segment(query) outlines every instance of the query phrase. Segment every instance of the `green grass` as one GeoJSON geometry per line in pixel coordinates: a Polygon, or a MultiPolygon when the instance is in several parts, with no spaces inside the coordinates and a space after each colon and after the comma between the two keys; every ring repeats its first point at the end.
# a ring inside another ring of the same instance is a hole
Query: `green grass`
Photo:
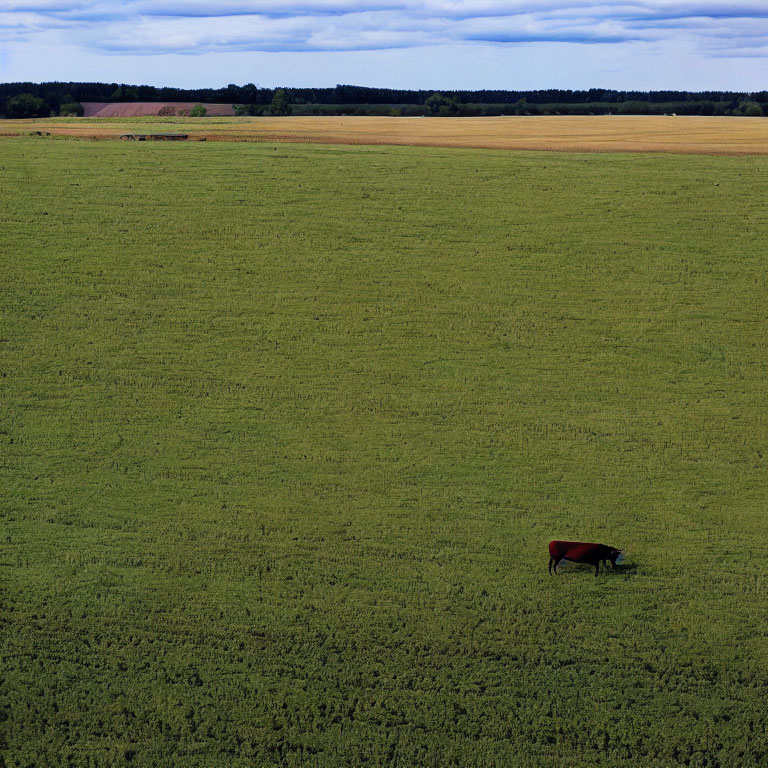
{"type": "Polygon", "coordinates": [[[557,766],[750,768],[768,761],[766,602],[766,283],[768,243],[764,159],[655,155],[580,155],[427,149],[246,144],[134,144],[15,139],[0,144],[0,290],[2,661],[0,749],[5,766],[557,766]],[[624,569],[599,576],[575,566],[548,577],[547,542],[553,538],[595,540],[627,549],[624,569]]]}

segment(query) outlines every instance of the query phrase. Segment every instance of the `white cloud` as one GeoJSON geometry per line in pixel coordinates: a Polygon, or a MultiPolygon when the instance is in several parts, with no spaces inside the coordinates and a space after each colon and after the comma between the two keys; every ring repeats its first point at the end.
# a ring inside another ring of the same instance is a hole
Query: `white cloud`
{"type": "MultiPolygon", "coordinates": [[[[756,61],[768,61],[768,0],[512,0],[264,0],[0,0],[0,41],[24,42],[30,52],[43,44],[81,55],[144,58],[160,61],[178,56],[199,58],[224,54],[278,54],[364,52],[430,50],[430,57],[440,50],[485,51],[528,51],[549,49],[562,53],[566,44],[595,61],[632,54],[640,67],[652,66],[655,56],[669,68],[677,50],[681,60],[706,62],[722,67],[724,59],[743,59],[743,73],[757,80],[756,61]]],[[[51,62],[51,77],[59,77],[58,62],[51,62]]],[[[354,81],[354,72],[339,80],[354,81]]],[[[696,72],[696,66],[686,65],[686,72],[696,72]]]]}
{"type": "Polygon", "coordinates": [[[64,25],[77,29],[76,40],[84,47],[112,53],[198,53],[212,51],[251,50],[255,51],[370,50],[467,42],[504,44],[536,41],[587,43],[661,40],[689,34],[699,43],[703,51],[719,49],[718,40],[731,39],[735,48],[750,47],[753,52],[762,46],[741,44],[744,38],[768,39],[768,10],[762,2],[725,2],[718,0],[647,0],[601,4],[583,0],[355,0],[285,0],[278,5],[266,0],[225,0],[217,3],[195,0],[132,0],[118,5],[97,0],[70,3],[51,0],[12,0],[0,4],[0,33],[14,37],[64,25]]]}

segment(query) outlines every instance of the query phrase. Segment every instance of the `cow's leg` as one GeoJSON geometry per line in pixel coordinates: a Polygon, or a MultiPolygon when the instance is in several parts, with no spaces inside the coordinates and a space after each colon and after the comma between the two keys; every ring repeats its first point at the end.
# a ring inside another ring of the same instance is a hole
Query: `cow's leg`
{"type": "Polygon", "coordinates": [[[552,568],[553,558],[551,557],[550,556],[548,569],[550,576],[552,573],[552,568]]]}
{"type": "Polygon", "coordinates": [[[596,569],[595,576],[597,577],[599,573],[600,566],[600,562],[599,560],[596,564],[596,569]]]}
{"type": "Polygon", "coordinates": [[[559,575],[557,572],[557,565],[561,562],[563,558],[562,557],[560,558],[556,558],[553,566],[555,575],[559,575]]]}

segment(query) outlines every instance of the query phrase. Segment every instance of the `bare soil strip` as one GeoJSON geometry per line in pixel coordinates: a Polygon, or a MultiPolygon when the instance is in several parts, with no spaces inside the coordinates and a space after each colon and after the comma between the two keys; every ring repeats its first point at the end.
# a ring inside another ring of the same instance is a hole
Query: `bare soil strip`
{"type": "Polygon", "coordinates": [[[529,150],[547,150],[589,152],[662,152],[734,155],[751,154],[768,154],[768,119],[727,117],[627,116],[533,116],[529,117],[455,118],[331,117],[247,117],[108,119],[69,118],[26,121],[0,121],[0,135],[25,135],[37,131],[89,139],[114,139],[125,133],[160,131],[188,133],[191,140],[324,143],[329,144],[379,144],[529,150]]]}

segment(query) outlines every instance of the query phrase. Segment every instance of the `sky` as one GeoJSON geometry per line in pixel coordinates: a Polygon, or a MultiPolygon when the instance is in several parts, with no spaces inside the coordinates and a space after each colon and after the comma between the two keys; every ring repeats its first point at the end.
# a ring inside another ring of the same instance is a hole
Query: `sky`
{"type": "Polygon", "coordinates": [[[653,90],[768,90],[768,0],[355,0],[0,0],[0,81],[96,81],[183,87],[219,87],[231,83],[254,83],[262,87],[293,86],[320,87],[347,84],[413,89],[473,89],[602,88],[653,90]]]}

